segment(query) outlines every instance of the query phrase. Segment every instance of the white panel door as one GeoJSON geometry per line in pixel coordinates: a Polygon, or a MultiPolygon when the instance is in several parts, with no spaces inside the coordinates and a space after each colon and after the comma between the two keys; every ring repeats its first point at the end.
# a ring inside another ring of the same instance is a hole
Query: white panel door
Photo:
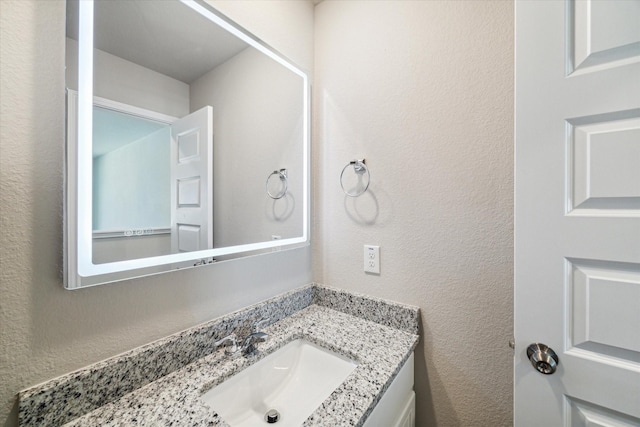
{"type": "Polygon", "coordinates": [[[516,426],[640,426],[640,1],[558,1],[516,1],[516,90],[515,323],[514,422],[516,426]],[[527,357],[527,347],[533,343],[544,343],[556,352],[560,361],[554,374],[544,374],[537,371],[527,357]]]}
{"type": "Polygon", "coordinates": [[[212,107],[207,106],[176,121],[172,124],[171,159],[171,231],[172,253],[202,250],[213,248],[213,149],[212,107]]]}

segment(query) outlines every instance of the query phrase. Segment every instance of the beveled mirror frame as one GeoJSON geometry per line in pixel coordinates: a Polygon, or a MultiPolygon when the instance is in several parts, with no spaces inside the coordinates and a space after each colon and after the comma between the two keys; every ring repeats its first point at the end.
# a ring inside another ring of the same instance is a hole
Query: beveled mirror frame
{"type": "Polygon", "coordinates": [[[76,106],[72,97],[68,97],[68,112],[77,111],[77,127],[70,125],[71,121],[67,118],[66,172],[64,226],[64,286],[68,289],[76,289],[151,275],[202,265],[215,257],[226,256],[240,257],[269,251],[274,248],[292,248],[309,245],[309,223],[310,187],[309,183],[310,117],[310,84],[308,75],[278,52],[216,10],[203,0],[177,0],[226,30],[301,77],[303,84],[303,164],[302,235],[297,237],[167,255],[98,264],[93,264],[92,223],[92,143],[92,135],[93,119],[92,108],[94,100],[93,91],[93,0],[82,0],[79,4],[78,94],[76,106]]]}

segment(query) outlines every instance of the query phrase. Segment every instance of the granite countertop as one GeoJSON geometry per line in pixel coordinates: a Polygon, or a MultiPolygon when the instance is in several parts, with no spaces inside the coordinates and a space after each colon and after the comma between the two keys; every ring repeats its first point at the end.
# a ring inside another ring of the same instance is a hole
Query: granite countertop
{"type": "Polygon", "coordinates": [[[303,426],[361,426],[393,380],[418,343],[417,335],[377,323],[316,304],[312,304],[263,329],[269,336],[268,340],[257,345],[258,351],[253,356],[231,359],[220,350],[199,359],[161,378],[65,424],[65,426],[120,426],[131,425],[140,426],[151,425],[228,426],[226,422],[199,399],[201,395],[231,376],[295,339],[302,338],[355,360],[359,364],[346,380],[311,414],[303,426]]]}

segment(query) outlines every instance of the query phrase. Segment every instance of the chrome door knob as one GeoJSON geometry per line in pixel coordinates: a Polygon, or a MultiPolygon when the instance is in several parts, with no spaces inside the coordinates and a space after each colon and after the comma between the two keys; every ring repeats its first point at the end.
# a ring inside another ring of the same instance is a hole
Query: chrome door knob
{"type": "Polygon", "coordinates": [[[532,343],[527,349],[527,355],[533,366],[536,370],[543,374],[549,375],[555,373],[559,360],[559,359],[555,352],[545,344],[537,343],[532,343]]]}

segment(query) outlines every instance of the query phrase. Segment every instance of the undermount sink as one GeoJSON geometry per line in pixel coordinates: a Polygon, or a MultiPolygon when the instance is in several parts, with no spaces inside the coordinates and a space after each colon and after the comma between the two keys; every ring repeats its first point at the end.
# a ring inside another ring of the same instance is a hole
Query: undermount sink
{"type": "Polygon", "coordinates": [[[353,361],[302,339],[293,341],[213,388],[202,396],[202,400],[232,427],[253,427],[272,424],[277,412],[278,421],[274,423],[279,427],[298,427],[314,412],[349,375],[358,365],[353,361]],[[272,419],[267,423],[266,416],[267,412],[272,419]]]}

